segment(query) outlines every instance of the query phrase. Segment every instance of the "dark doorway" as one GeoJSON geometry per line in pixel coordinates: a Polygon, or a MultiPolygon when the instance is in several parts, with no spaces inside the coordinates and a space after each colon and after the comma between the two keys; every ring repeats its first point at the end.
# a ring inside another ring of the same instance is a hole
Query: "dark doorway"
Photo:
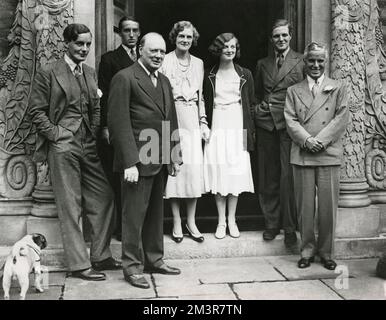
{"type": "MultiPolygon", "coordinates": [[[[207,49],[214,38],[222,32],[233,32],[240,41],[241,51],[241,56],[238,63],[254,72],[257,60],[267,55],[270,49],[269,42],[270,27],[275,19],[284,17],[284,0],[136,0],[135,5],[135,16],[141,24],[142,34],[153,31],[161,33],[167,41],[167,52],[174,50],[174,46],[170,44],[168,35],[174,23],[181,20],[189,20],[194,24],[200,34],[198,46],[192,49],[192,53],[203,60],[206,67],[210,67],[214,62],[207,49]]],[[[240,230],[255,230],[263,227],[263,219],[256,194],[242,194],[239,200],[237,214],[240,230]]],[[[198,201],[197,218],[200,230],[204,232],[214,232],[217,221],[217,209],[212,195],[206,195],[198,201]]],[[[169,204],[166,203],[165,221],[166,227],[165,232],[169,232],[171,224],[171,214],[169,204]]],[[[255,181],[257,182],[256,169],[256,155],[252,153],[251,158],[255,181]]]]}

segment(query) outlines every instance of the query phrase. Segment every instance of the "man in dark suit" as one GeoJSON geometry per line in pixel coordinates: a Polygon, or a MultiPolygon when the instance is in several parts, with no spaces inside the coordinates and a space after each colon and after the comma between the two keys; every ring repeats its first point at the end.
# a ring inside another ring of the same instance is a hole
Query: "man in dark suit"
{"type": "Polygon", "coordinates": [[[286,130],[283,112],[287,88],[300,81],[304,78],[303,71],[304,65],[302,55],[290,49],[291,28],[287,20],[277,20],[272,29],[271,41],[274,50],[274,54],[258,61],[255,76],[255,91],[258,103],[256,107],[255,123],[257,128],[258,176],[259,176],[258,194],[261,208],[265,218],[266,229],[263,234],[264,240],[273,240],[280,231],[281,225],[284,230],[285,236],[284,240],[286,245],[290,246],[296,243],[296,214],[293,193],[293,180],[289,160],[290,155],[291,141],[286,130]]]}
{"type": "Polygon", "coordinates": [[[324,73],[327,62],[327,50],[325,46],[313,42],[307,46],[304,56],[307,78],[300,83],[292,86],[288,89],[284,112],[289,134],[292,139],[291,164],[293,164],[295,197],[299,216],[300,231],[302,240],[301,251],[301,258],[298,262],[298,268],[307,268],[314,260],[314,256],[318,253],[325,268],[331,270],[336,269],[336,263],[332,259],[336,214],[338,206],[340,168],[343,156],[343,136],[349,121],[350,115],[348,105],[346,88],[343,82],[328,78],[324,73]],[[318,226],[318,240],[316,241],[314,230],[314,220],[316,209],[315,202],[317,194],[318,226]]]}
{"type": "Polygon", "coordinates": [[[143,276],[143,271],[166,274],[179,274],[181,270],[166,265],[163,261],[163,195],[167,174],[174,175],[178,173],[181,160],[179,145],[178,126],[171,85],[168,79],[157,71],[161,66],[165,55],[166,45],[162,36],[156,33],[149,33],[142,38],[139,48],[141,58],[130,67],[118,72],[114,77],[111,84],[108,105],[108,126],[115,151],[114,158],[114,171],[120,173],[122,182],[122,249],[123,271],[126,280],[133,285],[142,288],[150,288],[149,284],[143,276]]]}
{"type": "Polygon", "coordinates": [[[64,31],[63,36],[68,48],[64,57],[51,65],[43,67],[37,74],[35,78],[30,101],[30,113],[38,131],[35,159],[38,162],[48,161],[60,224],[64,248],[68,266],[73,276],[88,280],[104,280],[106,275],[97,271],[121,268],[121,263],[112,258],[109,247],[111,238],[114,209],[113,193],[107,181],[97,154],[95,139],[99,127],[100,115],[99,98],[95,70],[83,63],[88,55],[92,39],[91,31],[83,24],[70,24],[64,31]],[[91,226],[91,265],[87,249],[79,223],[82,213],[86,214],[91,226]]]}
{"type": "Polygon", "coordinates": [[[107,105],[109,94],[109,89],[112,78],[117,72],[132,65],[137,59],[137,44],[140,33],[140,27],[138,22],[132,17],[123,17],[119,22],[118,31],[121,38],[121,45],[116,49],[103,54],[99,65],[98,78],[99,87],[102,91],[103,95],[101,99],[101,133],[98,142],[98,149],[102,164],[108,179],[114,191],[116,204],[115,234],[118,240],[121,240],[121,196],[120,179],[119,175],[113,173],[113,157],[114,151],[109,139],[109,132],[107,126],[107,105]]]}

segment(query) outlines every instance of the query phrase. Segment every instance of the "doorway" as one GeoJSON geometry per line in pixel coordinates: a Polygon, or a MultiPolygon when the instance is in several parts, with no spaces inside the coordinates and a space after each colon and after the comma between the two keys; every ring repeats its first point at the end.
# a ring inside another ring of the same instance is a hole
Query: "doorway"
{"type": "MultiPolygon", "coordinates": [[[[135,18],[140,22],[142,35],[149,32],[157,32],[163,35],[167,43],[167,52],[174,50],[174,45],[170,44],[168,35],[175,22],[182,20],[190,20],[200,33],[197,47],[192,47],[191,54],[203,59],[206,69],[215,63],[207,49],[217,35],[224,32],[233,32],[239,40],[241,48],[241,56],[237,63],[249,69],[254,73],[257,60],[264,57],[272,50],[269,41],[271,27],[274,20],[286,17],[294,27],[292,45],[296,48],[300,43],[297,35],[304,31],[299,29],[299,17],[304,16],[301,7],[305,5],[303,0],[174,0],[132,0],[135,18]]],[[[237,210],[238,225],[242,231],[264,229],[264,221],[256,194],[241,194],[237,210]]],[[[197,210],[197,218],[199,229],[203,232],[214,232],[217,222],[217,211],[213,195],[205,195],[198,201],[197,210]]],[[[166,201],[165,208],[165,233],[170,232],[172,223],[170,206],[166,201]]],[[[252,169],[256,187],[257,185],[257,156],[251,153],[252,169]]],[[[186,216],[182,209],[182,217],[186,216]]]]}

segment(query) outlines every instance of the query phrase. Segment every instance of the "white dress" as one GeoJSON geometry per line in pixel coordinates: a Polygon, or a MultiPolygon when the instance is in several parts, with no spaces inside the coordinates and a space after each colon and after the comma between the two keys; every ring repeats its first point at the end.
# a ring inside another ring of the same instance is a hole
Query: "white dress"
{"type": "MultiPolygon", "coordinates": [[[[201,140],[201,134],[199,124],[199,112],[198,105],[202,103],[202,86],[204,69],[202,60],[195,57],[191,56],[190,64],[188,68],[181,67],[174,51],[166,55],[162,67],[160,71],[169,78],[172,86],[176,109],[179,131],[183,164],[177,177],[168,176],[168,179],[165,190],[165,198],[196,198],[201,197],[204,192],[203,163],[203,154],[201,140]]],[[[205,110],[202,106],[201,110],[205,110]]]]}
{"type": "Polygon", "coordinates": [[[236,72],[233,70],[228,72],[226,78],[218,74],[216,76],[216,90],[214,100],[214,106],[211,130],[211,135],[209,141],[205,146],[204,155],[204,179],[206,192],[226,196],[230,194],[236,196],[243,192],[254,192],[254,188],[250,160],[250,156],[248,151],[244,150],[243,143],[243,112],[241,104],[240,83],[240,78],[236,72]]]}

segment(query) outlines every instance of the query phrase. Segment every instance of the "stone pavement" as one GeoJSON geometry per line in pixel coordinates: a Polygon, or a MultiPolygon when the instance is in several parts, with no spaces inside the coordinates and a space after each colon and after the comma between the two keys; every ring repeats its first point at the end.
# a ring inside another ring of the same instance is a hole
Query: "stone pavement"
{"type": "MultiPolygon", "coordinates": [[[[337,261],[339,264],[336,272],[324,269],[317,261],[309,268],[304,270],[298,269],[296,263],[298,259],[297,255],[271,257],[231,258],[175,260],[167,261],[171,265],[181,268],[182,272],[180,276],[168,276],[156,274],[145,275],[151,284],[151,289],[146,290],[135,288],[125,282],[121,271],[106,272],[108,280],[100,282],[89,282],[69,277],[63,272],[50,273],[46,281],[49,288],[42,294],[38,294],[31,288],[26,298],[30,300],[128,300],[138,299],[145,300],[235,300],[329,300],[386,300],[386,281],[375,277],[376,259],[350,260],[337,261]]],[[[18,291],[15,284],[11,292],[11,299],[17,299],[18,291]]],[[[1,300],[4,294],[0,289],[1,300]]]]}

